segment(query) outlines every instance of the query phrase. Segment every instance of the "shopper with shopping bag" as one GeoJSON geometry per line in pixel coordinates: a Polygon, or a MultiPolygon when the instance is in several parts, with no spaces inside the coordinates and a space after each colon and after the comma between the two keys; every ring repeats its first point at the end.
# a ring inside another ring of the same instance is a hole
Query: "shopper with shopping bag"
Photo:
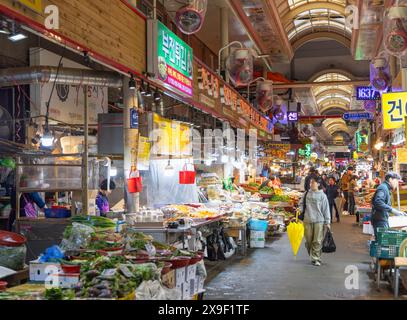
{"type": "Polygon", "coordinates": [[[321,264],[322,244],[324,236],[324,229],[330,229],[331,219],[328,199],[326,195],[321,189],[321,180],[318,178],[312,178],[310,182],[310,189],[300,201],[301,219],[304,223],[304,231],[306,242],[306,247],[311,259],[312,264],[319,267],[321,264]]]}

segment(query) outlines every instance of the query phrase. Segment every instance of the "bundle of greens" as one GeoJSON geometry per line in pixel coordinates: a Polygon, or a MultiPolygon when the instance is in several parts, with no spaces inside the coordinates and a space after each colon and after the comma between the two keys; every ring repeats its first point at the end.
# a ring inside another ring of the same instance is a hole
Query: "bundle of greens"
{"type": "Polygon", "coordinates": [[[273,188],[266,186],[262,188],[258,191],[262,194],[269,195],[271,195],[275,193],[273,188]]]}

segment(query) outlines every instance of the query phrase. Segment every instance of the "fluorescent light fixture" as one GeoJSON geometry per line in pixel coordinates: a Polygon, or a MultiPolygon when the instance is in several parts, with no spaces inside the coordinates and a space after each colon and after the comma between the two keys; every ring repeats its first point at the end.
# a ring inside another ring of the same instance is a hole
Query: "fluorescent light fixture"
{"type": "Polygon", "coordinates": [[[116,177],[117,175],[117,168],[115,167],[111,167],[110,172],[110,177],[116,177]]]}
{"type": "Polygon", "coordinates": [[[212,159],[208,159],[206,160],[205,161],[205,165],[207,166],[211,166],[212,164],[212,159]]]}
{"type": "Polygon", "coordinates": [[[17,42],[25,39],[28,37],[24,34],[19,32],[15,33],[14,33],[9,36],[8,39],[12,41],[13,42],[17,42]]]}

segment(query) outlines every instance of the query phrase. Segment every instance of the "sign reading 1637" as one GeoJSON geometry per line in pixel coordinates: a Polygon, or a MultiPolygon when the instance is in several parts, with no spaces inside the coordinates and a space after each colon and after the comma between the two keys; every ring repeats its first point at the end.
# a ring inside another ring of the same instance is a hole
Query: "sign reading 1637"
{"type": "Polygon", "coordinates": [[[383,124],[383,129],[394,129],[402,127],[405,123],[405,117],[407,117],[407,92],[396,92],[394,93],[387,93],[382,95],[382,102],[383,124]]]}

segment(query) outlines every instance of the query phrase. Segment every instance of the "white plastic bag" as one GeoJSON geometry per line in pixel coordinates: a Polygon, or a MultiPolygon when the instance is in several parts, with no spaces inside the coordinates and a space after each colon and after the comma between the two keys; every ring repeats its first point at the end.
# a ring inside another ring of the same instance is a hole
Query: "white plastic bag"
{"type": "Polygon", "coordinates": [[[136,300],[182,300],[182,296],[180,290],[176,288],[172,289],[165,288],[160,282],[156,280],[157,281],[146,281],[142,282],[140,286],[136,290],[136,300]]]}

